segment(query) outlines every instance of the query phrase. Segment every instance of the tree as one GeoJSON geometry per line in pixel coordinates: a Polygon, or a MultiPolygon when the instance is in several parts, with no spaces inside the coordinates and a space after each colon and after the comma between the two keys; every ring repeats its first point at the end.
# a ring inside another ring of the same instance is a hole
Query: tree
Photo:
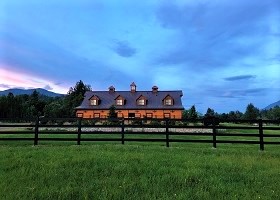
{"type": "Polygon", "coordinates": [[[68,116],[75,116],[75,108],[80,105],[84,97],[86,91],[91,91],[91,86],[89,85],[85,85],[81,80],[77,82],[74,88],[71,87],[68,92],[67,94],[68,94],[65,99],[64,108],[65,114],[68,116]]]}
{"type": "Polygon", "coordinates": [[[255,120],[259,117],[260,113],[259,114],[259,109],[255,107],[251,102],[250,105],[249,103],[244,114],[244,119],[249,120],[255,120]]]}
{"type": "Polygon", "coordinates": [[[195,106],[194,104],[190,109],[189,114],[189,119],[194,120],[196,120],[198,117],[195,106]]]}
{"type": "Polygon", "coordinates": [[[262,111],[262,116],[266,117],[267,119],[274,120],[279,120],[280,118],[280,107],[278,106],[273,107],[275,108],[269,108],[271,109],[262,111]]]}
{"type": "Polygon", "coordinates": [[[186,120],[187,118],[188,120],[188,110],[183,110],[182,113],[182,119],[186,120]]]}
{"type": "Polygon", "coordinates": [[[108,115],[109,119],[113,119],[117,117],[116,109],[114,105],[112,105],[111,107],[110,105],[109,112],[109,117],[108,115]]]}
{"type": "Polygon", "coordinates": [[[215,115],[214,109],[208,108],[206,113],[205,116],[206,117],[214,117],[215,115]]]}

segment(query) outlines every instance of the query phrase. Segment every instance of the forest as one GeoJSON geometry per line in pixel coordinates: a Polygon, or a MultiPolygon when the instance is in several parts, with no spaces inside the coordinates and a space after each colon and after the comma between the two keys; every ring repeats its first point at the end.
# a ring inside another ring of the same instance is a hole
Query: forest
{"type": "MultiPolygon", "coordinates": [[[[61,97],[50,97],[42,95],[35,90],[31,95],[14,95],[10,93],[6,96],[0,96],[0,118],[31,118],[39,116],[43,116],[53,118],[71,117],[75,117],[75,107],[79,106],[83,99],[85,92],[91,90],[91,86],[85,84],[80,79],[75,86],[70,88],[67,94],[61,97]]],[[[190,109],[185,109],[182,114],[183,119],[188,119],[193,120],[207,116],[213,116],[217,117],[221,120],[240,120],[244,119],[251,120],[262,118],[263,119],[276,120],[280,119],[280,107],[277,106],[268,110],[262,110],[256,107],[251,103],[249,103],[246,108],[245,112],[243,113],[239,111],[231,111],[227,113],[219,113],[215,112],[213,108],[208,108],[206,114],[198,113],[196,109],[194,104],[190,109]]]]}

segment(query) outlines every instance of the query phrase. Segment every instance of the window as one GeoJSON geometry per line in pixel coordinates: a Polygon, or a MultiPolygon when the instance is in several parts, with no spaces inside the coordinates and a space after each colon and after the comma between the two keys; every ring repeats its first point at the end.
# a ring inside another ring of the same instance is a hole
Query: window
{"type": "Polygon", "coordinates": [[[95,113],[94,116],[94,118],[100,118],[100,114],[99,113],[95,113]]]}
{"type": "Polygon", "coordinates": [[[168,113],[164,113],[164,118],[170,118],[170,114],[168,113]]]}
{"type": "Polygon", "coordinates": [[[151,113],[147,113],[146,116],[148,118],[152,118],[153,114],[151,113]]]}
{"type": "Polygon", "coordinates": [[[123,114],[119,112],[117,114],[118,119],[119,118],[123,118],[123,114]]]}
{"type": "Polygon", "coordinates": [[[165,105],[172,105],[172,99],[165,99],[165,105]]]}
{"type": "Polygon", "coordinates": [[[117,99],[116,101],[116,105],[123,105],[123,100],[121,99],[117,99]]]}
{"type": "Polygon", "coordinates": [[[129,113],[128,116],[130,118],[135,118],[135,113],[129,113]]]}
{"type": "Polygon", "coordinates": [[[141,114],[140,113],[136,113],[135,116],[135,118],[141,118],[141,114]]]}
{"type": "Polygon", "coordinates": [[[138,101],[138,105],[145,105],[145,99],[139,99],[138,101]]]}
{"type": "Polygon", "coordinates": [[[80,118],[84,117],[83,116],[83,113],[77,113],[77,117],[80,118]]]}
{"type": "Polygon", "coordinates": [[[90,102],[90,104],[95,106],[96,104],[97,106],[97,99],[91,99],[90,102]]]}

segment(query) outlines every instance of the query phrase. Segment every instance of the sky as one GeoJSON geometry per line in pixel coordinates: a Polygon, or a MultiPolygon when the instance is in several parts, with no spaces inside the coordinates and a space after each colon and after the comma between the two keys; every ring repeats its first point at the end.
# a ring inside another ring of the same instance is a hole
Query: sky
{"type": "Polygon", "coordinates": [[[64,94],[80,80],[91,86],[93,90],[106,90],[112,85],[118,90],[129,90],[132,82],[136,82],[137,90],[150,90],[155,85],[161,90],[183,90],[182,102],[186,110],[194,104],[199,112],[205,113],[208,107],[220,113],[239,110],[243,113],[250,102],[261,109],[272,103],[280,100],[280,0],[143,0],[139,1],[121,0],[0,0],[0,90],[5,90],[11,88],[44,88],[51,91],[64,94]]]}

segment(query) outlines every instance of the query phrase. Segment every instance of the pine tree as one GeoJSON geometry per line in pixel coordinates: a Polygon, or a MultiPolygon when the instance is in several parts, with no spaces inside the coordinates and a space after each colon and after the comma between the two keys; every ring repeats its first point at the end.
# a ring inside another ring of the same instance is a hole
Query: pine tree
{"type": "Polygon", "coordinates": [[[196,120],[198,116],[196,110],[195,105],[194,105],[190,108],[189,115],[189,119],[194,120],[196,120]]]}
{"type": "Polygon", "coordinates": [[[244,114],[244,119],[249,120],[256,120],[259,116],[259,109],[255,107],[251,102],[250,105],[249,103],[246,109],[246,112],[244,114]]]}
{"type": "Polygon", "coordinates": [[[108,115],[109,119],[113,119],[117,117],[116,109],[114,105],[112,105],[111,107],[110,105],[109,112],[109,117],[108,115]]]}

